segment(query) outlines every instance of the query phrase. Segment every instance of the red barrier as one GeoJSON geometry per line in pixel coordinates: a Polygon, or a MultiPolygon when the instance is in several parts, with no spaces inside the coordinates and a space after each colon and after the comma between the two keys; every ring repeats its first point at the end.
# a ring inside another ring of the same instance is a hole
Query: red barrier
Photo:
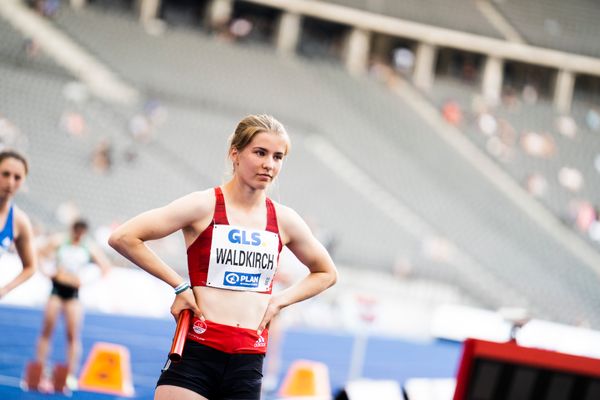
{"type": "Polygon", "coordinates": [[[465,400],[469,398],[495,398],[493,393],[502,392],[510,397],[511,393],[518,394],[523,399],[534,399],[541,393],[547,393],[558,388],[567,393],[580,391],[588,394],[583,399],[593,399],[600,390],[600,359],[579,356],[535,348],[522,347],[514,342],[499,343],[473,339],[468,339],[464,342],[462,355],[457,375],[455,392],[453,400],[465,400]]]}

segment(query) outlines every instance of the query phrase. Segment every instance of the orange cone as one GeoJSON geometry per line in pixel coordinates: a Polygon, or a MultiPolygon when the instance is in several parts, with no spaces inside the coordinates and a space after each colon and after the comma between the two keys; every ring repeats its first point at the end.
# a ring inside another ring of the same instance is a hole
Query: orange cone
{"type": "Polygon", "coordinates": [[[123,346],[115,344],[102,342],[95,343],[85,364],[79,379],[79,390],[104,393],[130,397],[134,395],[134,391],[131,376],[130,354],[127,348],[123,346]]]}
{"type": "Polygon", "coordinates": [[[328,368],[324,363],[305,360],[297,360],[292,363],[289,369],[279,391],[279,396],[286,398],[291,397],[299,397],[315,399],[331,399],[331,390],[330,386],[328,368]]]}

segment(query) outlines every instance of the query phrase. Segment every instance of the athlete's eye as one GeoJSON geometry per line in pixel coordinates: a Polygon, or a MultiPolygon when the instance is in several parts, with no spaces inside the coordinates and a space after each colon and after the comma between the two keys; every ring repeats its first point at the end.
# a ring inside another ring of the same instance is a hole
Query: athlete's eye
{"type": "Polygon", "coordinates": [[[256,154],[262,157],[262,156],[266,156],[264,155],[266,154],[264,150],[256,150],[256,154]]]}
{"type": "Polygon", "coordinates": [[[11,173],[8,171],[3,171],[2,174],[2,176],[6,178],[10,177],[11,173]]]}

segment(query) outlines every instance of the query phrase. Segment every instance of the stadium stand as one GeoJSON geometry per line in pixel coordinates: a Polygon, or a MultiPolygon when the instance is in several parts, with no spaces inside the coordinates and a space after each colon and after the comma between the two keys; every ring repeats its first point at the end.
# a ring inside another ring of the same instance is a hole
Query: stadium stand
{"type": "MultiPolygon", "coordinates": [[[[327,64],[281,59],[272,51],[261,46],[227,44],[182,27],[157,38],[148,36],[131,16],[89,7],[76,13],[66,8],[54,19],[58,25],[127,79],[143,87],[143,91],[157,95],[176,110],[175,101],[216,109],[230,116],[232,112],[250,112],[246,98],[253,97],[253,109],[264,109],[289,120],[293,129],[323,136],[394,196],[434,227],[440,235],[447,237],[474,260],[478,268],[467,273],[451,273],[484,303],[494,307],[512,299],[514,293],[501,290],[490,290],[478,280],[480,276],[493,276],[499,286],[511,287],[522,296],[527,296],[535,312],[576,323],[585,315],[594,318],[590,311],[599,299],[576,293],[568,289],[591,282],[591,270],[563,251],[538,227],[532,223],[469,165],[440,142],[434,132],[399,99],[368,80],[356,80],[349,77],[340,69],[327,64]],[[567,266],[580,265],[581,275],[567,275],[567,266]],[[116,37],[129,37],[128,45],[119,42],[116,37]],[[126,57],[133,47],[140,57],[126,57]],[[108,23],[112,26],[111,33],[101,32],[108,23]],[[295,114],[294,110],[302,110],[302,114],[295,114]],[[548,297],[549,292],[560,294],[548,297]]],[[[348,234],[343,241],[356,252],[340,251],[343,261],[361,264],[366,260],[358,254],[359,244],[369,239],[348,234]]],[[[158,142],[173,149],[189,140],[180,126],[177,133],[170,129],[157,134],[158,142]]],[[[364,254],[382,254],[379,246],[372,247],[376,241],[389,249],[391,242],[373,240],[364,254]]],[[[328,222],[339,232],[348,232],[346,219],[328,222]]],[[[381,232],[385,238],[389,229],[381,229],[382,223],[374,223],[371,232],[381,232]]],[[[203,111],[190,111],[186,120],[191,121],[203,111]]],[[[394,262],[388,249],[386,262],[380,263],[389,267],[394,262]]],[[[192,168],[194,154],[190,153],[185,164],[192,168]]],[[[415,238],[408,247],[415,253],[415,238]]],[[[179,124],[184,124],[184,118],[176,118],[179,124]]],[[[577,293],[589,293],[590,288],[577,293]]]]}
{"type": "Polygon", "coordinates": [[[432,0],[422,1],[414,0],[398,2],[393,1],[347,0],[325,0],[332,3],[397,18],[455,30],[463,31],[489,37],[502,38],[501,34],[492,27],[477,8],[474,1],[462,0],[449,3],[442,0],[432,0]]]}
{"type": "Polygon", "coordinates": [[[492,2],[524,36],[528,42],[544,47],[596,57],[600,57],[600,52],[595,40],[597,32],[597,22],[600,17],[600,12],[595,2],[588,0],[579,0],[570,2],[568,7],[558,0],[547,1],[541,0],[526,1],[510,0],[499,0],[492,2]]]}

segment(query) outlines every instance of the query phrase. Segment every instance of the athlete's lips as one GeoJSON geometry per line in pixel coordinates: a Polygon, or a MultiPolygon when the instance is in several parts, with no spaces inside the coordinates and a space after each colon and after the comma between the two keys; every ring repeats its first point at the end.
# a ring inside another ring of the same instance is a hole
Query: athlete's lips
{"type": "Polygon", "coordinates": [[[258,174],[259,177],[261,177],[269,179],[269,180],[272,179],[272,176],[268,174],[258,174]]]}

